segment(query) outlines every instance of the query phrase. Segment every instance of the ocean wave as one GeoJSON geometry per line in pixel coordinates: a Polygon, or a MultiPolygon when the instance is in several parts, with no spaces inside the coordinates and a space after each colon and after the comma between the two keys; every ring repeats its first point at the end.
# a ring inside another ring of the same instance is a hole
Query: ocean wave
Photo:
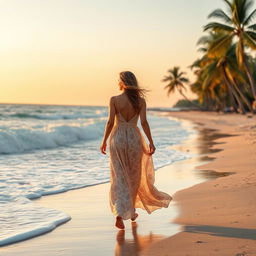
{"type": "MultiPolygon", "coordinates": [[[[0,194],[1,218],[0,246],[24,240],[44,233],[54,229],[60,224],[70,219],[69,214],[52,209],[42,207],[31,200],[42,196],[54,194],[93,185],[109,182],[109,163],[99,150],[99,141],[102,137],[106,120],[107,109],[91,107],[78,108],[54,107],[43,106],[42,111],[32,106],[22,108],[19,106],[4,112],[4,122],[0,122],[0,170],[0,194]],[[53,121],[66,116],[72,117],[85,115],[87,119],[75,120],[53,121]],[[49,152],[35,149],[51,149],[57,148],[49,152]],[[30,154],[11,155],[17,153],[24,153],[34,151],[30,154]],[[91,140],[88,144],[76,142],[91,140]],[[96,118],[89,118],[90,115],[96,115],[96,118]],[[49,120],[41,120],[46,116],[49,120]],[[9,116],[20,114],[20,116],[9,116]],[[73,142],[78,144],[72,146],[73,142]]],[[[176,144],[188,136],[185,128],[181,126],[179,121],[169,120],[168,118],[149,115],[149,119],[155,139],[157,149],[155,161],[155,170],[163,166],[187,157],[187,153],[176,152],[168,147],[176,144]]]]}
{"type": "Polygon", "coordinates": [[[7,115],[1,115],[2,117],[9,118],[33,119],[46,120],[61,120],[78,119],[85,119],[98,117],[101,115],[92,113],[93,114],[67,114],[61,115],[43,114],[38,114],[24,113],[20,112],[22,113],[18,113],[7,115]]]}
{"type": "Polygon", "coordinates": [[[8,154],[30,152],[28,151],[39,149],[50,149],[62,146],[67,146],[74,143],[81,141],[92,140],[99,138],[103,133],[103,128],[104,124],[103,120],[96,123],[83,126],[71,126],[65,125],[57,126],[47,125],[43,130],[31,129],[16,129],[0,130],[0,154],[8,154]]]}

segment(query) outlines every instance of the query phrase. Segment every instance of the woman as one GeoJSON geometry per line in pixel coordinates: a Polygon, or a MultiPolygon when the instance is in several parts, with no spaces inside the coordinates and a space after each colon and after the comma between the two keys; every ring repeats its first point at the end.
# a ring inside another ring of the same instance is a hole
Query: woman
{"type": "Polygon", "coordinates": [[[163,207],[167,208],[173,197],[163,192],[158,191],[154,186],[154,169],[152,155],[155,151],[155,147],[152,139],[149,125],[146,116],[146,102],[144,98],[145,90],[139,87],[135,75],[129,71],[124,71],[119,74],[119,89],[123,92],[119,95],[111,97],[109,105],[109,114],[101,147],[101,152],[106,155],[107,140],[109,136],[110,168],[110,181],[111,185],[109,194],[111,210],[116,217],[116,221],[115,226],[121,229],[125,228],[123,221],[130,219],[133,221],[139,216],[136,212],[136,208],[140,208],[146,210],[149,214],[155,210],[163,207]],[[137,125],[139,116],[142,127],[149,141],[148,146],[137,125]]]}

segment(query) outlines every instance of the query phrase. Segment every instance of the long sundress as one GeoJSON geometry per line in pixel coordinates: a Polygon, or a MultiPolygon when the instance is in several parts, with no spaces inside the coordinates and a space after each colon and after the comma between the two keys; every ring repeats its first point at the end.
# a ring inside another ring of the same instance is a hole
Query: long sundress
{"type": "Polygon", "coordinates": [[[167,208],[172,198],[169,194],[160,191],[154,186],[155,176],[152,155],[148,155],[149,148],[137,125],[139,115],[137,114],[127,122],[119,111],[115,116],[115,123],[110,135],[109,140],[110,166],[110,181],[109,202],[112,213],[116,216],[120,216],[125,220],[132,218],[134,214],[134,208],[140,208],[146,210],[150,214],[155,210],[163,207],[167,208]]]}

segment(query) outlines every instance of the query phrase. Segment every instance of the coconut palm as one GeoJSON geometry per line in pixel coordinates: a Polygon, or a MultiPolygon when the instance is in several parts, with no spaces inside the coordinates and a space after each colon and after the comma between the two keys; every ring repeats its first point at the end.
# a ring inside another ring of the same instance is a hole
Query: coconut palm
{"type": "Polygon", "coordinates": [[[206,97],[207,95],[207,99],[209,103],[209,98],[216,102],[218,106],[221,106],[221,100],[224,95],[227,101],[228,99],[236,112],[237,107],[236,100],[238,103],[240,108],[244,113],[244,109],[239,98],[238,98],[236,93],[226,74],[225,66],[224,64],[220,65],[220,63],[221,59],[214,58],[210,59],[207,65],[204,65],[202,69],[200,74],[200,78],[202,82],[201,86],[201,90],[206,97]],[[221,96],[220,92],[225,92],[225,94],[221,96]]]}
{"type": "Polygon", "coordinates": [[[219,65],[222,66],[224,72],[231,84],[234,89],[234,92],[238,94],[237,97],[241,99],[245,104],[249,110],[253,113],[253,110],[251,105],[245,94],[247,90],[246,77],[245,77],[243,72],[240,71],[239,66],[236,59],[236,54],[235,47],[237,47],[233,44],[229,49],[228,47],[226,54],[223,58],[219,60],[219,65]]]}
{"type": "Polygon", "coordinates": [[[223,32],[222,36],[212,44],[209,49],[209,53],[218,54],[222,55],[226,50],[232,43],[234,38],[237,38],[236,45],[236,56],[240,67],[243,67],[248,77],[250,85],[254,100],[256,100],[256,87],[255,83],[250,66],[247,60],[245,52],[245,48],[256,50],[256,23],[252,24],[253,19],[256,14],[256,8],[251,12],[251,8],[253,4],[253,0],[223,0],[226,4],[228,8],[228,12],[227,13],[220,9],[215,10],[209,14],[208,18],[216,18],[222,21],[224,23],[218,22],[210,22],[204,27],[204,31],[208,30],[218,32],[223,32]]]}
{"type": "Polygon", "coordinates": [[[187,88],[184,86],[189,83],[189,79],[185,76],[187,74],[184,72],[180,71],[180,67],[176,66],[172,67],[174,68],[168,70],[169,74],[169,75],[166,76],[160,81],[164,82],[168,82],[168,84],[163,88],[166,89],[167,89],[167,93],[168,97],[171,93],[173,93],[177,90],[183,97],[193,105],[199,108],[199,106],[195,104],[190,100],[187,98],[183,91],[185,90],[186,92],[187,88]]]}
{"type": "Polygon", "coordinates": [[[228,93],[231,104],[236,111],[236,102],[237,102],[242,113],[246,113],[243,105],[243,101],[251,111],[252,110],[248,100],[246,98],[242,91],[245,88],[240,88],[239,82],[246,83],[242,73],[240,71],[236,60],[235,49],[235,44],[231,45],[224,53],[224,50],[221,56],[219,52],[215,53],[213,50],[209,55],[209,51],[210,47],[224,35],[221,31],[217,33],[212,33],[199,39],[198,44],[202,47],[198,49],[205,53],[200,60],[198,60],[191,65],[191,68],[201,68],[196,71],[198,76],[198,81],[202,82],[201,90],[210,92],[210,96],[217,102],[220,107],[223,96],[219,93],[225,94],[228,93]]]}

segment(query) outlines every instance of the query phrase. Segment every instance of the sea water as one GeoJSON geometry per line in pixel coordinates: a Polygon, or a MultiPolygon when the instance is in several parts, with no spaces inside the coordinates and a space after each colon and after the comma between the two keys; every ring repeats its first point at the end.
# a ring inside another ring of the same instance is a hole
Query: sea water
{"type": "MultiPolygon", "coordinates": [[[[109,181],[109,156],[100,154],[100,146],[108,114],[107,106],[81,106],[14,104],[0,104],[0,228],[0,246],[26,239],[50,231],[58,225],[67,221],[71,218],[68,214],[55,209],[44,208],[33,202],[34,199],[44,196],[107,182],[109,181]]],[[[190,157],[190,155],[173,150],[171,146],[185,140],[191,132],[181,125],[179,121],[159,115],[157,111],[148,111],[148,119],[156,148],[154,156],[154,165],[156,170],[165,165],[190,157]]],[[[139,121],[138,126],[142,129],[139,121]]]]}

